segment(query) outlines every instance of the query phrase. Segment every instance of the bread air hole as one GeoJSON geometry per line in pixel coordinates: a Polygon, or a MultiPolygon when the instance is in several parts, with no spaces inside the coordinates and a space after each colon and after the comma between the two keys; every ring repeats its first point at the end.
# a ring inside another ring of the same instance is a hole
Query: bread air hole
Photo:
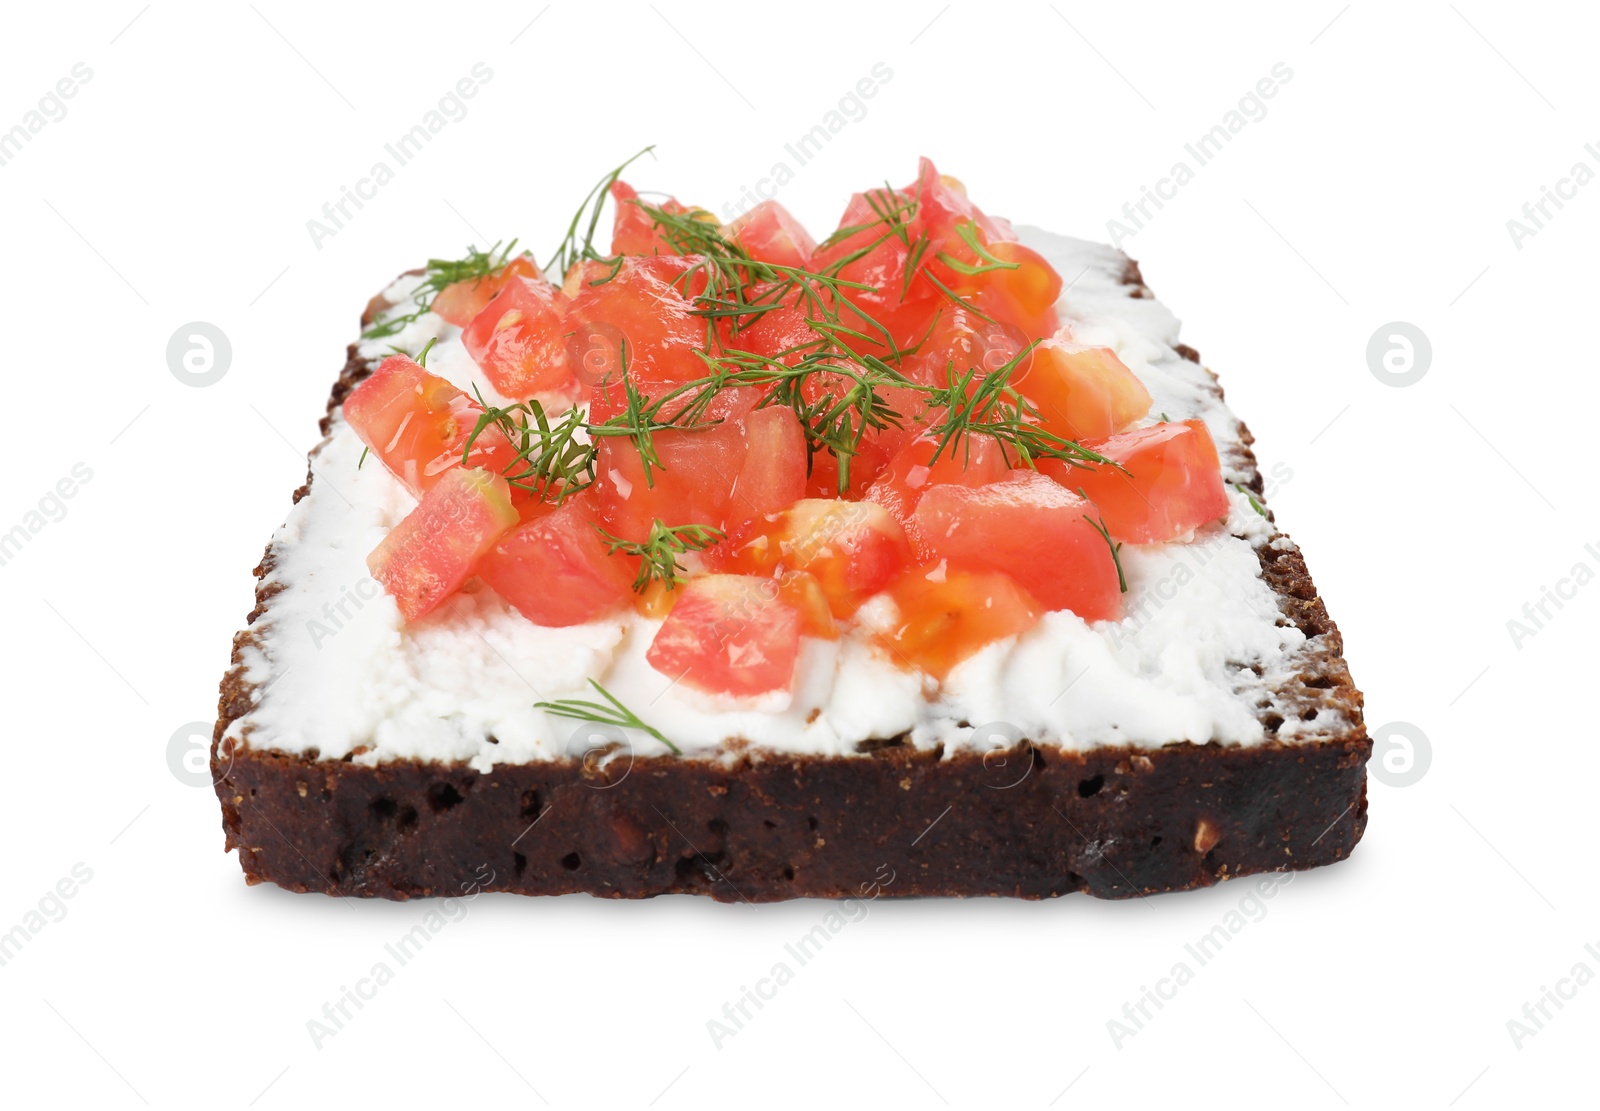
{"type": "Polygon", "coordinates": [[[463,796],[451,783],[436,783],[429,787],[427,794],[428,806],[435,812],[447,811],[463,801],[463,796]]]}
{"type": "Polygon", "coordinates": [[[1092,797],[1100,791],[1104,784],[1104,775],[1102,774],[1080,781],[1077,786],[1077,790],[1080,797],[1087,798],[1092,797]]]}

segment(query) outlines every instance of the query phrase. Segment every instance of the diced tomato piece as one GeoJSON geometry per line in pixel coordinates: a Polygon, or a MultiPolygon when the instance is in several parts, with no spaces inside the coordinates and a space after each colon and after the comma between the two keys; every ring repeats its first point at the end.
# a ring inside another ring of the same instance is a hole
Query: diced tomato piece
{"type": "Polygon", "coordinates": [[[956,666],[993,641],[1020,634],[1035,625],[1042,607],[1008,575],[992,571],[969,572],[950,569],[945,563],[936,563],[910,569],[889,588],[900,614],[894,628],[877,630],[879,638],[895,657],[942,679],[956,666]]]}
{"type": "Polygon", "coordinates": [[[746,447],[744,459],[732,489],[724,521],[730,532],[737,532],[750,522],[781,511],[802,498],[805,492],[807,455],[805,435],[794,410],[783,406],[769,406],[750,413],[744,420],[746,447]]]}
{"type": "Polygon", "coordinates": [[[747,352],[793,366],[806,354],[819,348],[825,337],[811,326],[812,314],[807,308],[796,304],[784,304],[766,311],[745,323],[736,331],[731,330],[724,338],[724,345],[731,350],[747,352]]]}
{"type": "Polygon", "coordinates": [[[567,358],[566,297],[543,279],[519,277],[511,279],[502,291],[471,321],[462,334],[463,344],[496,389],[504,397],[519,400],[536,395],[575,394],[576,380],[567,358]]]}
{"type": "Polygon", "coordinates": [[[706,376],[708,368],[697,352],[706,348],[707,328],[704,318],[693,315],[694,306],[672,283],[684,274],[642,259],[623,258],[613,277],[603,281],[606,270],[583,269],[570,304],[567,330],[592,329],[615,347],[615,370],[601,356],[593,368],[585,367],[585,384],[591,388],[591,411],[621,411],[625,395],[620,373],[625,363],[627,376],[645,396],[659,396],[675,385],[706,376]]]}
{"type": "Polygon", "coordinates": [[[1016,267],[991,270],[970,277],[957,289],[964,295],[970,293],[976,307],[996,320],[1014,325],[1031,338],[1051,337],[1061,327],[1055,307],[1064,285],[1061,276],[1040,254],[1021,244],[1009,240],[986,244],[989,254],[1016,267]]]}
{"type": "Polygon", "coordinates": [[[739,244],[753,259],[775,265],[805,269],[809,267],[817,244],[804,227],[785,207],[773,200],[765,200],[735,220],[727,229],[729,237],[739,244]]]}
{"type": "MultiPolygon", "coordinates": [[[[378,460],[419,499],[443,474],[462,466],[464,448],[483,410],[471,397],[445,379],[431,374],[407,356],[395,355],[386,360],[344,400],[344,417],[378,460]]],[[[468,465],[484,467],[498,473],[511,463],[515,454],[508,440],[497,428],[489,427],[474,441],[468,465]]]]}
{"type": "Polygon", "coordinates": [[[1089,347],[1049,338],[1035,347],[1029,365],[1012,378],[1012,385],[1038,408],[1040,422],[1048,431],[1067,439],[1081,441],[1109,436],[1147,415],[1153,400],[1143,384],[1109,347],[1089,347]]]}
{"type": "MultiPolygon", "coordinates": [[[[637,255],[670,254],[676,253],[670,241],[658,231],[650,214],[637,203],[639,198],[637,191],[625,182],[617,180],[609,190],[615,206],[612,255],[637,255]]],[[[691,210],[671,197],[658,206],[666,212],[676,214],[686,213],[691,210]]]]}
{"type": "Polygon", "coordinates": [[[768,575],[777,571],[804,571],[816,577],[835,616],[845,617],[855,612],[866,599],[880,590],[908,563],[911,554],[902,529],[886,509],[876,503],[842,501],[832,498],[807,498],[763,523],[713,558],[721,568],[768,575]]]}
{"type": "Polygon", "coordinates": [[[708,281],[704,255],[688,255],[662,254],[633,259],[633,266],[639,272],[675,291],[692,304],[706,289],[708,281]]]}
{"type": "Polygon", "coordinates": [[[915,283],[908,298],[904,297],[906,268],[912,244],[917,240],[912,201],[900,192],[878,189],[866,194],[854,194],[833,237],[818,248],[813,257],[813,269],[823,273],[836,272],[839,279],[865,284],[868,289],[845,289],[844,296],[874,314],[898,306],[903,299],[920,299],[937,293],[925,283],[915,283]]]}
{"type": "MultiPolygon", "coordinates": [[[[958,376],[969,369],[976,369],[978,378],[985,377],[1017,359],[1027,347],[1029,341],[1015,325],[985,319],[976,312],[946,303],[940,310],[926,338],[917,349],[917,354],[906,362],[905,374],[913,380],[939,388],[949,386],[952,374],[958,376]]],[[[1013,382],[1025,374],[1032,357],[1030,352],[1010,375],[1013,382]]]]}
{"type": "Polygon", "coordinates": [[[966,436],[955,448],[946,447],[935,461],[933,456],[938,447],[937,439],[924,435],[907,444],[890,461],[866,493],[866,499],[883,506],[901,525],[918,559],[928,559],[930,551],[920,536],[914,513],[924,493],[933,486],[951,484],[975,487],[1006,479],[1010,471],[1004,452],[995,438],[979,435],[966,436]]]}
{"type": "Polygon", "coordinates": [[[593,507],[582,493],[546,513],[527,519],[501,537],[478,564],[478,575],[530,621],[542,626],[567,626],[589,622],[621,606],[630,597],[635,561],[623,554],[609,555],[608,546],[594,526],[593,507]]]}
{"type": "Polygon", "coordinates": [[[453,283],[439,292],[431,303],[431,310],[449,323],[465,328],[514,277],[538,279],[542,276],[536,263],[530,256],[522,255],[510,260],[506,265],[486,277],[453,283]]]}
{"type": "Polygon", "coordinates": [[[1008,221],[987,215],[967,197],[965,188],[959,180],[939,173],[931,161],[923,156],[919,161],[917,181],[903,192],[915,197],[918,203],[918,216],[932,237],[960,243],[953,231],[958,221],[971,222],[987,242],[1015,239],[1015,235],[1008,221]]]}
{"type": "Polygon", "coordinates": [[[511,503],[509,487],[504,479],[481,468],[454,468],[438,478],[419,503],[368,556],[367,563],[372,576],[394,597],[404,618],[412,622],[430,612],[461,587],[496,540],[518,522],[518,513],[511,503]]]}
{"type": "Polygon", "coordinates": [[[954,569],[1004,571],[1049,610],[1070,609],[1088,621],[1116,619],[1120,610],[1120,578],[1108,543],[1090,523],[1097,510],[1087,501],[1041,473],[1019,469],[1002,481],[978,487],[951,485],[934,486],[924,493],[913,517],[915,529],[934,559],[946,558],[954,569]]]}
{"type": "Polygon", "coordinates": [[[714,574],[697,577],[677,588],[674,605],[646,653],[647,661],[658,671],[705,692],[751,697],[787,690],[792,684],[800,646],[801,618],[796,609],[781,597],[780,585],[775,579],[756,576],[714,574]]]}
{"type": "Polygon", "coordinates": [[[1086,443],[1082,445],[1123,465],[1127,473],[1106,465],[1056,472],[1058,481],[1083,490],[1097,506],[1113,538],[1134,543],[1154,543],[1175,540],[1206,523],[1227,515],[1229,503],[1221,476],[1218,452],[1205,424],[1197,419],[1161,424],[1086,443]]]}
{"type": "Polygon", "coordinates": [[[746,456],[743,431],[736,421],[695,431],[673,429],[655,432],[651,439],[662,466],[652,468],[647,482],[644,464],[636,445],[626,437],[602,437],[598,451],[595,493],[598,512],[609,532],[630,540],[644,541],[656,519],[670,526],[697,524],[722,528],[730,508],[730,500],[746,456]]]}

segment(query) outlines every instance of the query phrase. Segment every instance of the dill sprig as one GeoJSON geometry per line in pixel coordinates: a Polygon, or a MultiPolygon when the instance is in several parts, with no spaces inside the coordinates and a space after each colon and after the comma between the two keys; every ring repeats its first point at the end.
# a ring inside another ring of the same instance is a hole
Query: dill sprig
{"type": "Polygon", "coordinates": [[[717,320],[731,317],[735,334],[777,307],[803,307],[820,344],[848,356],[842,335],[885,346],[895,362],[901,355],[890,332],[850,298],[853,292],[874,292],[874,286],[838,277],[838,270],[846,259],[819,271],[756,260],[705,211],[693,208],[677,212],[637,199],[628,201],[650,216],[655,229],[676,253],[697,259],[674,283],[687,298],[703,276],[706,287],[694,297],[696,314],[708,319],[707,352],[715,345],[715,331],[709,326],[717,320]],[[842,315],[848,310],[871,329],[870,333],[845,326],[842,315]]]}
{"type": "Polygon", "coordinates": [[[978,238],[977,230],[972,221],[963,219],[955,223],[956,233],[980,261],[976,265],[959,260],[947,252],[939,252],[936,258],[957,272],[969,276],[977,275],[998,270],[1015,270],[1020,268],[1020,263],[1002,260],[990,252],[978,238]]]}
{"type": "Polygon", "coordinates": [[[654,149],[652,144],[641,150],[601,178],[586,196],[569,224],[566,234],[545,268],[546,272],[564,278],[572,267],[585,260],[606,261],[609,257],[600,254],[594,247],[594,238],[598,230],[601,214],[612,187],[629,165],[654,149]]]}
{"type": "Polygon", "coordinates": [[[688,577],[677,557],[690,552],[700,552],[721,541],[726,535],[722,529],[699,524],[667,525],[660,519],[655,519],[645,541],[633,541],[614,535],[595,523],[594,528],[608,544],[608,554],[620,553],[639,558],[641,562],[632,588],[637,592],[643,593],[653,581],[661,581],[669,591],[688,577]]]}
{"type": "MultiPolygon", "coordinates": [[[[1128,588],[1122,565],[1120,561],[1121,542],[1113,542],[1102,516],[1091,517],[1083,513],[1082,518],[1103,537],[1111,553],[1118,576],[1120,592],[1126,593],[1128,588]]],[[[1081,487],[1078,492],[1087,500],[1089,500],[1081,487]]]]}
{"type": "Polygon", "coordinates": [[[512,487],[531,492],[541,499],[560,504],[565,498],[593,484],[595,477],[595,446],[579,436],[589,427],[582,411],[575,406],[553,422],[538,399],[501,407],[489,405],[475,388],[483,410],[463,447],[463,465],[467,462],[474,444],[489,426],[498,427],[515,450],[515,458],[502,469],[502,475],[512,487]]]}
{"type": "Polygon", "coordinates": [[[937,461],[947,449],[953,452],[973,435],[985,435],[999,442],[1008,466],[1014,457],[1019,465],[1035,469],[1040,459],[1056,459],[1073,466],[1099,464],[1120,467],[1115,461],[1048,430],[1039,423],[1038,409],[1011,385],[1011,378],[1038,345],[1037,339],[1000,367],[984,375],[975,366],[959,371],[949,366],[949,386],[929,390],[929,405],[944,409],[944,415],[931,429],[937,439],[932,461],[937,461]]]}
{"type": "Polygon", "coordinates": [[[1262,504],[1256,498],[1253,491],[1244,485],[1237,483],[1233,483],[1234,487],[1241,493],[1245,495],[1252,509],[1257,513],[1264,518],[1268,518],[1268,513],[1262,504]]]}
{"type": "Polygon", "coordinates": [[[913,385],[894,366],[911,352],[900,348],[891,333],[852,297],[876,287],[839,277],[839,270],[893,234],[907,239],[906,224],[915,210],[915,202],[889,188],[868,195],[877,221],[842,230],[846,234],[881,226],[885,231],[871,243],[817,271],[755,260],[701,209],[674,211],[639,200],[629,200],[650,216],[655,229],[675,252],[697,259],[679,280],[684,294],[704,280],[693,311],[707,319],[707,338],[703,354],[711,373],[674,389],[648,414],[667,425],[697,425],[717,390],[750,385],[764,390],[759,406],[778,404],[793,409],[806,432],[809,472],[819,451],[837,457],[839,491],[849,489],[850,464],[867,432],[899,425],[900,417],[882,391],[889,385],[913,385]],[[802,309],[814,338],[769,358],[720,343],[715,325],[719,319],[730,319],[733,337],[771,310],[791,306],[802,309]],[[849,344],[852,340],[884,347],[888,358],[857,354],[849,344]],[[685,399],[678,412],[664,416],[666,404],[685,399]]]}
{"type": "Polygon", "coordinates": [[[513,239],[502,248],[499,240],[487,251],[480,251],[474,246],[469,246],[467,255],[461,259],[429,259],[422,280],[413,292],[414,307],[411,312],[377,321],[363,332],[363,338],[374,339],[395,335],[430,310],[433,301],[445,288],[458,282],[485,279],[501,269],[511,260],[518,240],[513,239]]]}
{"type": "Polygon", "coordinates": [[[605,704],[575,699],[536,702],[535,708],[542,709],[555,716],[606,725],[637,729],[646,733],[662,743],[675,755],[682,755],[682,751],[657,729],[647,724],[612,695],[596,680],[590,679],[589,683],[605,700],[605,704]]]}
{"type": "Polygon", "coordinates": [[[874,356],[851,356],[849,362],[832,352],[811,352],[790,365],[776,359],[744,351],[731,351],[705,359],[715,369],[712,375],[698,381],[704,385],[692,404],[703,409],[718,388],[751,387],[764,390],[757,407],[782,406],[793,410],[802,426],[808,449],[808,474],[817,454],[827,452],[838,460],[838,485],[841,493],[849,488],[851,460],[858,454],[867,432],[900,427],[903,416],[892,405],[885,391],[891,386],[916,387],[915,383],[884,361],[874,356]]]}

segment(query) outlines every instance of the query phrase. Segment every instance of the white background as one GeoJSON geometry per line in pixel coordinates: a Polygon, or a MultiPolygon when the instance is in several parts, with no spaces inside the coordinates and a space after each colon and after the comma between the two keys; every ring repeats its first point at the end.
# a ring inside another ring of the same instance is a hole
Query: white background
{"type": "Polygon", "coordinates": [[[1519,646],[1506,624],[1581,561],[1600,570],[1593,477],[1597,183],[1585,187],[1518,249],[1506,223],[1581,160],[1600,170],[1592,25],[1574,5],[1264,5],[1248,7],[936,4],[586,6],[178,4],[23,5],[8,14],[0,128],[9,128],[80,61],[94,76],[0,173],[7,382],[2,532],[81,461],[94,477],[0,574],[5,709],[0,932],[18,923],[80,861],[93,877],[0,973],[0,1071],[7,1103],[216,1107],[460,1101],[511,1106],[1106,1106],[1485,1107],[1578,1101],[1593,1080],[1582,1059],[1600,1027],[1600,986],[1588,985],[1517,1049],[1506,1023],[1581,961],[1600,973],[1600,899],[1595,890],[1593,671],[1600,585],[1587,585],[1519,646]],[[246,886],[222,842],[216,798],[168,770],[168,739],[186,723],[211,719],[231,639],[251,604],[251,568],[284,512],[360,307],[400,269],[516,234],[545,255],[593,179],[647,142],[659,145],[631,177],[716,210],[761,176],[878,61],[894,76],[778,197],[819,233],[833,226],[851,189],[912,179],[919,153],[961,178],[989,211],[1094,239],[1279,61],[1294,75],[1254,122],[1125,245],[1226,386],[1264,461],[1293,471],[1272,496],[1343,631],[1373,727],[1409,721],[1431,739],[1432,765],[1414,786],[1373,784],[1368,834],[1348,863],[1297,877],[1137,1035],[1116,1046],[1105,1025],[1249,893],[1248,881],[1152,900],[877,902],[720,1050],[705,1025],[823,916],[826,903],[734,907],[686,897],[631,903],[483,896],[320,1050],[305,1026],[425,914],[426,904],[338,901],[246,886]],[[305,224],[480,60],[494,72],[469,109],[319,251],[305,224]],[[179,383],[164,359],[169,336],[198,319],[232,338],[232,368],[209,389],[179,383]],[[1396,319],[1426,330],[1434,361],[1419,384],[1394,389],[1367,368],[1368,337],[1396,319]]]}

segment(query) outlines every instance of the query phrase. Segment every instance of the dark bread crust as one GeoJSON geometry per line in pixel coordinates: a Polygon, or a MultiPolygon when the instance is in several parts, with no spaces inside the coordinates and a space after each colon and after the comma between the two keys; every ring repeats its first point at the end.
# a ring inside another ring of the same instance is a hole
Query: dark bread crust
{"type": "MultiPolygon", "coordinates": [[[[1365,767],[1371,748],[1338,633],[1295,546],[1258,547],[1264,579],[1279,596],[1285,615],[1311,639],[1302,668],[1261,712],[1269,740],[1253,747],[1182,743],[1150,749],[1121,746],[1071,752],[1027,742],[990,754],[919,752],[904,738],[865,743],[858,757],[825,757],[744,751],[725,760],[614,756],[609,762],[570,760],[498,765],[487,776],[463,765],[388,760],[374,767],[223,742],[224,733],[264,694],[246,679],[242,655],[279,585],[265,581],[275,556],[270,545],[259,566],[256,605],[234,643],[233,665],[223,679],[210,761],[223,814],[225,851],[237,848],[247,881],[329,894],[398,898],[459,895],[469,880],[484,889],[540,895],[580,892],[621,898],[692,892],[725,901],[857,896],[892,870],[882,894],[1045,897],[1078,891],[1109,899],[1189,889],[1245,874],[1310,868],[1347,858],[1364,831],[1367,815],[1365,767]],[[1350,726],[1295,742],[1276,739],[1288,713],[1310,722],[1320,710],[1336,710],[1350,726]]],[[[352,345],[320,426],[326,438],[334,411],[371,368],[352,345]]],[[[1247,428],[1227,461],[1262,490],[1247,428]]],[[[1151,297],[1131,259],[1123,276],[1131,297],[1151,297]]],[[[388,305],[380,296],[367,305],[364,326],[388,305]]]]}

